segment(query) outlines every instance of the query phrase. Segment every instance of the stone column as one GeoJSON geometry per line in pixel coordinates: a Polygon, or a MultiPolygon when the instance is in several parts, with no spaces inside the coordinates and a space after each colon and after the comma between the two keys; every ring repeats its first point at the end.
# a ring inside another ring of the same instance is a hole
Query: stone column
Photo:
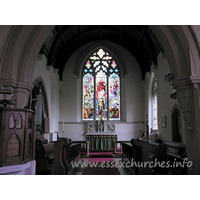
{"type": "MultiPolygon", "coordinates": [[[[13,100],[17,101],[16,102],[16,103],[13,107],[19,108],[23,108],[28,105],[29,98],[32,90],[32,84],[28,83],[29,82],[16,81],[12,79],[0,79],[0,88],[8,90],[11,90],[13,95],[13,100]]],[[[8,96],[7,94],[6,99],[10,99],[9,94],[8,96]]]]}
{"type": "Polygon", "coordinates": [[[193,131],[192,118],[192,99],[191,80],[188,78],[178,78],[177,80],[176,78],[172,84],[173,88],[177,90],[176,91],[177,99],[181,107],[183,114],[183,116],[187,124],[187,129],[193,131]]]}
{"type": "Polygon", "coordinates": [[[175,90],[176,88],[176,91],[177,99],[181,107],[182,113],[183,113],[185,130],[186,145],[188,161],[192,162],[192,166],[188,169],[188,174],[200,174],[200,148],[199,150],[200,142],[200,134],[199,117],[198,118],[199,114],[200,111],[197,99],[200,97],[196,94],[195,93],[194,86],[190,78],[184,77],[182,78],[178,78],[173,81],[172,85],[175,90]]]}

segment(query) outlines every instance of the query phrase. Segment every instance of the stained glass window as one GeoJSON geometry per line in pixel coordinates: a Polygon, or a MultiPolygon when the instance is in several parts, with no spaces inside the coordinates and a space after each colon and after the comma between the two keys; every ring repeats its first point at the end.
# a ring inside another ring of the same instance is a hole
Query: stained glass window
{"type": "Polygon", "coordinates": [[[157,81],[158,80],[154,79],[153,86],[153,130],[157,130],[158,128],[158,122],[157,115],[158,117],[157,102],[157,81]]]}
{"type": "Polygon", "coordinates": [[[101,120],[99,119],[106,120],[120,120],[121,113],[120,104],[120,71],[118,67],[116,62],[110,54],[102,49],[97,50],[99,51],[93,53],[93,54],[87,61],[83,69],[83,86],[82,91],[83,89],[82,104],[82,120],[101,120]]]}
{"type": "MultiPolygon", "coordinates": [[[[93,102],[94,96],[94,78],[92,74],[90,73],[90,69],[89,71],[84,70],[85,72],[84,76],[83,77],[83,105],[82,109],[83,119],[92,120],[94,120],[94,100],[93,102]]],[[[89,62],[87,62],[86,67],[88,66],[89,62]]]]}
{"type": "Polygon", "coordinates": [[[115,73],[114,73],[110,75],[109,80],[109,86],[110,84],[109,91],[109,120],[121,119],[120,118],[120,77],[115,73]]]}

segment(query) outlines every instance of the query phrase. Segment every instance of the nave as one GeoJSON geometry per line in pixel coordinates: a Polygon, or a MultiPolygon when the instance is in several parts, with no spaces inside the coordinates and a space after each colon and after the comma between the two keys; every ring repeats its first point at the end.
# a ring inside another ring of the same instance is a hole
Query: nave
{"type": "Polygon", "coordinates": [[[42,144],[36,143],[36,175],[186,175],[189,167],[191,167],[191,161],[188,162],[186,149],[183,144],[173,143],[156,143],[146,140],[138,138],[130,141],[117,141],[113,142],[113,147],[116,147],[111,151],[101,151],[97,150],[90,151],[87,144],[82,140],[82,144],[86,144],[86,148],[81,148],[81,142],[81,141],[73,141],[66,139],[61,139],[51,144],[42,144]],[[119,147],[115,144],[120,143],[119,147]]]}

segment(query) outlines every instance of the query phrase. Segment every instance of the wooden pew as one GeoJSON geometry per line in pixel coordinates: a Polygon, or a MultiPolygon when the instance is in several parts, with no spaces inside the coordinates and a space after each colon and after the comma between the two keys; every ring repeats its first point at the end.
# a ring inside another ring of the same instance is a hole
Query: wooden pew
{"type": "Polygon", "coordinates": [[[53,159],[52,154],[53,156],[54,146],[53,144],[47,144],[47,140],[45,139],[36,139],[35,151],[36,169],[36,175],[47,175],[51,173],[51,168],[53,159]]]}
{"type": "Polygon", "coordinates": [[[73,145],[71,140],[66,138],[59,138],[59,140],[52,143],[47,143],[47,139],[36,139],[36,151],[35,155],[36,161],[36,174],[39,175],[63,174],[69,174],[70,170],[72,169],[71,166],[70,162],[75,160],[79,155],[80,157],[81,144],[76,142],[75,141],[73,145]]]}
{"type": "Polygon", "coordinates": [[[168,169],[166,165],[168,160],[167,151],[167,145],[163,143],[161,143],[149,142],[149,154],[150,160],[154,162],[159,162],[162,166],[162,162],[165,166],[165,167],[160,166],[158,165],[154,167],[152,173],[155,174],[166,174],[168,173],[168,169]]]}
{"type": "MultiPolygon", "coordinates": [[[[139,146],[136,144],[132,143],[132,141],[128,142],[130,143],[126,142],[121,142],[122,148],[122,162],[127,161],[131,162],[130,163],[135,161],[139,161],[140,159],[140,146],[139,146]]],[[[130,169],[131,170],[133,174],[138,175],[139,173],[139,168],[137,166],[133,165],[130,169]]]]}
{"type": "Polygon", "coordinates": [[[121,141],[117,140],[115,141],[113,141],[113,155],[116,155],[117,153],[121,154],[122,152],[122,143],[130,143],[130,141],[123,141],[125,140],[121,141]],[[120,147],[118,151],[117,147],[118,149],[118,144],[120,144],[120,147]]]}
{"type": "Polygon", "coordinates": [[[154,162],[155,167],[151,168],[151,170],[147,167],[138,167],[134,168],[134,173],[137,174],[187,174],[187,167],[186,162],[187,156],[186,149],[186,145],[181,143],[169,142],[160,142],[162,143],[149,142],[148,140],[138,139],[132,139],[130,143],[123,143],[122,141],[122,147],[123,151],[122,158],[124,160],[123,156],[124,157],[126,157],[130,162],[133,158],[135,160],[133,161],[146,162],[150,162],[150,161],[154,162]]]}
{"type": "Polygon", "coordinates": [[[135,139],[135,143],[140,147],[140,157],[139,162],[140,166],[138,166],[139,175],[150,175],[152,174],[152,170],[149,166],[150,161],[149,150],[149,141],[147,140],[141,139],[137,139],[136,141],[135,139]]]}
{"type": "Polygon", "coordinates": [[[131,144],[132,143],[126,143],[122,142],[121,145],[122,143],[122,151],[123,149],[122,156],[122,162],[124,158],[128,158],[126,159],[130,160],[133,158],[134,158],[133,147],[131,144]]]}
{"type": "Polygon", "coordinates": [[[145,164],[138,170],[140,171],[139,174],[166,174],[168,173],[167,164],[167,145],[162,143],[160,143],[150,142],[149,140],[139,139],[138,140],[138,145],[140,146],[141,150],[140,157],[141,155],[140,161],[144,163],[146,162],[147,164],[145,168],[145,164]],[[149,162],[150,164],[147,163],[149,162]]]}
{"type": "Polygon", "coordinates": [[[81,155],[89,155],[89,141],[72,141],[72,144],[75,144],[80,143],[81,145],[81,155]]]}
{"type": "Polygon", "coordinates": [[[52,163],[53,165],[54,153],[54,143],[46,143],[48,144],[43,144],[43,145],[45,149],[46,155],[47,165],[47,169],[49,173],[51,173],[52,163]]]}
{"type": "Polygon", "coordinates": [[[167,174],[167,168],[162,168],[158,163],[167,162],[167,145],[162,143],[157,143],[149,142],[148,140],[140,139],[133,139],[132,138],[131,143],[123,143],[122,141],[122,147],[123,151],[122,158],[125,157],[130,161],[132,160],[135,161],[135,166],[134,164],[133,170],[135,174],[145,175],[158,174],[167,174]],[[154,166],[155,162],[157,162],[156,168],[154,166]]]}
{"type": "Polygon", "coordinates": [[[169,174],[177,174],[186,175],[187,173],[187,167],[186,162],[187,156],[186,145],[182,143],[170,142],[164,142],[164,144],[166,144],[168,149],[167,153],[168,157],[168,161],[170,162],[170,166],[173,166],[169,168],[169,174]]]}
{"type": "Polygon", "coordinates": [[[186,145],[182,143],[170,142],[164,142],[164,144],[166,144],[168,148],[168,155],[171,156],[175,157],[176,158],[185,159],[183,158],[187,157],[186,150],[186,145]]]}
{"type": "Polygon", "coordinates": [[[81,145],[80,143],[72,144],[72,140],[70,139],[64,138],[66,139],[61,139],[57,141],[54,142],[54,157],[52,169],[52,174],[55,175],[69,175],[71,168],[72,170],[71,163],[73,161],[80,156],[81,145]]]}

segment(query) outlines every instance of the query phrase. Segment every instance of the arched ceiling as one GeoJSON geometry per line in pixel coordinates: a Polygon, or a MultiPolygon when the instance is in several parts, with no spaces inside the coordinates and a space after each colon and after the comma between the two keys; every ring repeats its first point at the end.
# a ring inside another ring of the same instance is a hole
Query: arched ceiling
{"type": "Polygon", "coordinates": [[[151,30],[148,25],[56,25],[52,31],[46,39],[40,51],[42,53],[46,56],[48,61],[48,65],[52,65],[53,67],[57,69],[60,76],[60,80],[62,80],[62,75],[64,67],[67,61],[70,57],[77,49],[86,44],[93,41],[105,40],[113,42],[124,47],[135,57],[141,68],[142,76],[144,80],[145,72],[150,71],[150,67],[152,63],[156,64],[156,58],[159,53],[162,49],[162,47],[158,40],[151,30]]]}

